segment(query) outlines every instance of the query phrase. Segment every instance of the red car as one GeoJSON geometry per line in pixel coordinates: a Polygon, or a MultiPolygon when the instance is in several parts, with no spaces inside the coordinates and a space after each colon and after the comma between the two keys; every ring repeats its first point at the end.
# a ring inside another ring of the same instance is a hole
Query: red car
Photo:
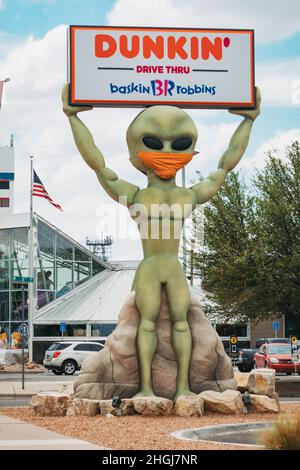
{"type": "MultiPolygon", "coordinates": [[[[290,344],[278,343],[271,343],[267,344],[263,344],[259,349],[254,355],[254,368],[270,368],[276,371],[286,373],[289,375],[295,372],[295,363],[292,362],[291,357],[291,348],[290,344]]],[[[296,369],[298,374],[300,374],[300,359],[298,354],[298,361],[296,364],[296,369]]]]}

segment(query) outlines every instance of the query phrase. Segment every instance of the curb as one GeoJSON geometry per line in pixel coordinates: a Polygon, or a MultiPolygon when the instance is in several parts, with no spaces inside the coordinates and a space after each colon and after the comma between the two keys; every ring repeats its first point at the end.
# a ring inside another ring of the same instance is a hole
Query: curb
{"type": "MultiPolygon", "coordinates": [[[[22,374],[22,371],[14,371],[0,370],[0,375],[3,374],[22,374]]],[[[40,371],[26,370],[25,368],[25,374],[43,374],[46,372],[44,371],[40,371]]]]}
{"type": "Polygon", "coordinates": [[[27,398],[31,398],[31,397],[36,394],[29,393],[27,394],[18,394],[14,395],[10,394],[6,394],[0,395],[0,400],[5,399],[14,399],[27,398]]]}

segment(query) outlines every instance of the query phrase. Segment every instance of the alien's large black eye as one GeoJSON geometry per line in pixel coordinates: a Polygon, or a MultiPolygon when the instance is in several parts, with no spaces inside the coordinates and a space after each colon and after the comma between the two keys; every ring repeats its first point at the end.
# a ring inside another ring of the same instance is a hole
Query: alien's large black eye
{"type": "Polygon", "coordinates": [[[158,139],[154,137],[146,136],[142,138],[144,145],[152,149],[159,150],[161,150],[163,147],[163,143],[158,139]]]}
{"type": "Polygon", "coordinates": [[[192,144],[192,139],[190,138],[179,138],[172,143],[172,149],[177,150],[179,151],[188,149],[192,144]]]}

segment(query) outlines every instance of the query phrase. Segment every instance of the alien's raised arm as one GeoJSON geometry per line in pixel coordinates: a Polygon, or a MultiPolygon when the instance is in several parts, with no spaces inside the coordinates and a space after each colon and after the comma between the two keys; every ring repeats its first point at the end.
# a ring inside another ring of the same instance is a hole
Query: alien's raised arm
{"type": "Polygon", "coordinates": [[[256,108],[251,110],[230,110],[231,113],[243,116],[244,120],[239,125],[235,131],[231,139],[228,147],[220,159],[217,170],[208,176],[208,178],[196,184],[191,189],[195,192],[197,199],[197,203],[204,203],[210,200],[218,191],[225,181],[227,174],[234,169],[241,159],[247,147],[253,122],[260,113],[260,107],[261,97],[259,89],[256,87],[256,108]]]}
{"type": "Polygon", "coordinates": [[[93,137],[91,133],[77,115],[78,112],[84,111],[92,109],[91,107],[83,107],[69,106],[68,101],[69,86],[67,83],[63,89],[62,93],[63,109],[69,120],[75,143],[81,155],[90,168],[95,171],[99,181],[105,190],[115,201],[119,202],[121,197],[123,201],[126,199],[128,207],[133,204],[135,195],[139,189],[139,187],[118,178],[117,174],[112,170],[105,166],[105,161],[103,156],[99,149],[95,145],[93,137]]]}

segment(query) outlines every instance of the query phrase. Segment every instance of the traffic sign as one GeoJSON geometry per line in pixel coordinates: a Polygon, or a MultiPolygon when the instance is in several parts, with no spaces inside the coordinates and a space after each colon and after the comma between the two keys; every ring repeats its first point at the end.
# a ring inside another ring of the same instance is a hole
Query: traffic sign
{"type": "Polygon", "coordinates": [[[19,327],[19,333],[20,333],[22,337],[28,336],[28,325],[26,323],[22,323],[19,327]]]}
{"type": "Polygon", "coordinates": [[[278,320],[275,320],[274,322],[273,320],[272,327],[274,331],[278,331],[279,329],[279,327],[280,325],[278,320]]]}
{"type": "Polygon", "coordinates": [[[291,343],[293,344],[297,344],[298,338],[296,336],[292,336],[291,339],[291,343]]]}
{"type": "MultiPolygon", "coordinates": [[[[296,336],[292,336],[291,339],[291,358],[292,362],[296,364],[299,360],[298,345],[298,339],[296,336]]],[[[296,368],[295,371],[296,373],[296,368]]]]}
{"type": "Polygon", "coordinates": [[[234,335],[233,335],[231,336],[230,337],[230,355],[233,359],[237,357],[238,351],[237,349],[238,337],[234,335]]]}
{"type": "Polygon", "coordinates": [[[60,325],[59,329],[61,333],[64,333],[65,332],[67,328],[66,327],[66,322],[61,322],[60,325]]]}
{"type": "Polygon", "coordinates": [[[25,283],[32,283],[33,281],[33,277],[14,276],[13,275],[13,280],[14,282],[25,283]]]}

